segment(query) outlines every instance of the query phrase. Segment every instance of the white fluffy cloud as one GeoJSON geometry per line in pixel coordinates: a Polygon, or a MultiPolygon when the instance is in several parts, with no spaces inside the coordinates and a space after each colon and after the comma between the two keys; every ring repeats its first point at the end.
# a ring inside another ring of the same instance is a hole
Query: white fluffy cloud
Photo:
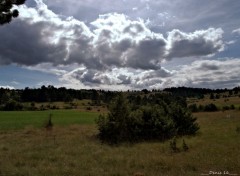
{"type": "Polygon", "coordinates": [[[239,79],[240,71],[239,69],[240,65],[240,58],[231,59],[233,58],[227,58],[223,60],[201,60],[192,62],[190,65],[185,65],[181,66],[179,70],[175,70],[169,71],[164,68],[157,70],[149,70],[144,71],[140,69],[136,69],[116,68],[111,71],[106,71],[100,72],[96,70],[88,70],[85,68],[77,69],[71,72],[64,75],[62,79],[67,85],[76,85],[76,83],[81,83],[90,87],[99,88],[104,88],[116,90],[117,89],[127,90],[128,89],[142,89],[146,88],[151,89],[156,89],[169,87],[176,86],[207,87],[215,89],[224,87],[228,88],[240,85],[240,77],[239,79]]]}
{"type": "Polygon", "coordinates": [[[168,58],[209,55],[223,50],[222,34],[223,30],[211,28],[207,30],[197,31],[193,33],[186,33],[176,30],[169,32],[168,37],[164,38],[162,34],[153,32],[148,28],[143,20],[133,21],[124,15],[115,13],[103,15],[91,23],[92,27],[88,27],[85,23],[71,17],[65,18],[52,12],[41,0],[36,0],[37,4],[36,8],[30,8],[23,6],[19,9],[22,15],[21,19],[9,26],[5,26],[0,30],[3,35],[3,39],[9,41],[0,45],[1,53],[1,64],[15,63],[25,65],[34,65],[48,62],[57,65],[64,64],[66,65],[74,63],[82,64],[90,69],[111,69],[112,66],[124,68],[127,67],[146,70],[151,69],[158,70],[162,60],[168,58]],[[10,31],[11,35],[7,35],[10,31]]]}
{"type": "Polygon", "coordinates": [[[231,32],[234,34],[234,33],[240,35],[240,28],[236,29],[231,32]]]}
{"type": "Polygon", "coordinates": [[[224,87],[228,88],[240,85],[240,77],[239,79],[240,71],[239,69],[240,65],[240,59],[238,58],[233,59],[231,58],[227,58],[223,60],[207,60],[195,61],[189,65],[186,65],[182,66],[180,70],[174,72],[173,76],[171,78],[167,78],[164,83],[162,87],[177,86],[182,86],[203,87],[207,87],[215,89],[218,88],[222,88],[224,87]]]}
{"type": "Polygon", "coordinates": [[[12,86],[1,86],[0,84],[0,88],[7,89],[11,89],[9,90],[14,89],[16,89],[12,86]]]}
{"type": "MultiPolygon", "coordinates": [[[[65,17],[57,14],[52,11],[40,0],[36,0],[37,6],[33,7],[21,6],[20,11],[21,17],[15,21],[10,25],[3,26],[0,30],[2,40],[7,41],[0,43],[0,64],[10,64],[14,63],[29,68],[53,73],[59,76],[66,85],[81,86],[101,88],[107,88],[113,86],[120,88],[156,88],[163,87],[172,81],[176,86],[182,82],[186,83],[186,79],[181,79],[179,75],[184,75],[184,68],[180,71],[169,71],[161,66],[163,61],[167,61],[175,58],[192,57],[197,56],[197,57],[213,55],[224,50],[223,31],[221,28],[211,28],[204,30],[198,30],[191,33],[188,33],[175,29],[167,33],[166,37],[161,33],[154,32],[148,28],[145,20],[132,20],[124,14],[112,13],[101,15],[95,20],[88,25],[72,17],[65,17]],[[175,75],[176,79],[172,80],[175,75]]],[[[215,68],[210,66],[204,66],[208,69],[215,68]]]]}

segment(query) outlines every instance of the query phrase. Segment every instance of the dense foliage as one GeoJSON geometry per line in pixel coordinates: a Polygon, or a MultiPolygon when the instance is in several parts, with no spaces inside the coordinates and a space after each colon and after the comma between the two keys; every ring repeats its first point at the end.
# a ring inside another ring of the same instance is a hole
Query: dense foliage
{"type": "MultiPolygon", "coordinates": [[[[92,100],[92,105],[100,105],[102,101],[104,103],[109,103],[111,99],[115,96],[116,96],[116,92],[111,91],[97,90],[91,89],[93,90],[87,90],[81,89],[83,90],[68,89],[64,87],[56,88],[52,86],[42,86],[41,88],[37,88],[33,89],[29,88],[28,87],[22,90],[12,90],[1,88],[0,89],[0,110],[21,110],[22,108],[21,109],[17,108],[14,108],[17,106],[9,106],[13,108],[9,109],[4,107],[10,103],[14,102],[20,104],[18,103],[31,102],[71,102],[75,99],[79,100],[86,99],[92,100]]],[[[35,110],[33,105],[31,110],[35,110]]],[[[53,107],[49,109],[54,109],[54,107],[53,107]]]]}
{"type": "MultiPolygon", "coordinates": [[[[78,90],[74,89],[68,89],[64,87],[57,88],[53,86],[49,85],[50,86],[43,86],[39,88],[33,88],[17,89],[9,90],[11,89],[0,88],[0,110],[37,110],[34,106],[21,108],[19,105],[26,102],[30,103],[55,102],[68,102],[70,103],[74,100],[80,100],[87,99],[92,101],[91,105],[99,106],[108,104],[119,92],[113,91],[100,90],[90,89],[91,90],[82,89],[78,90]]],[[[179,97],[188,98],[194,95],[198,98],[204,97],[206,95],[207,98],[210,94],[210,98],[216,99],[220,98],[225,98],[238,94],[240,88],[238,87],[230,90],[226,89],[216,90],[192,88],[185,88],[181,87],[179,88],[169,88],[164,91],[156,90],[151,90],[144,89],[141,91],[129,91],[125,92],[127,96],[128,101],[131,105],[131,110],[136,110],[144,106],[149,105],[153,106],[157,104],[165,107],[164,104],[168,104],[168,105],[172,102],[176,102],[183,105],[183,106],[187,106],[185,99],[177,99],[172,97],[179,96],[179,97]],[[223,92],[228,91],[220,95],[219,92],[223,92]],[[173,96],[167,96],[169,95],[175,95],[173,96]],[[200,93],[204,93],[203,95],[200,93]]],[[[207,107],[201,105],[197,107],[196,105],[190,105],[189,108],[192,112],[205,111],[212,111],[213,106],[207,107]]],[[[52,109],[56,109],[58,107],[43,107],[38,110],[52,109]]],[[[222,107],[223,110],[234,109],[231,107],[222,107]]]]}
{"type": "Polygon", "coordinates": [[[193,97],[201,99],[204,98],[204,95],[209,94],[211,94],[211,99],[214,99],[214,95],[213,93],[217,94],[215,95],[217,96],[221,93],[229,92],[229,95],[236,94],[240,91],[240,87],[236,87],[232,89],[215,89],[199,88],[180,87],[179,87],[171,87],[173,88],[168,88],[164,89],[164,91],[172,93],[173,95],[180,96],[189,97],[193,97]]]}
{"type": "Polygon", "coordinates": [[[173,137],[173,136],[192,135],[196,134],[199,128],[198,124],[196,122],[196,118],[193,118],[190,112],[188,111],[185,103],[181,103],[180,98],[177,98],[170,95],[166,95],[162,94],[160,95],[156,94],[155,99],[155,104],[151,106],[151,103],[141,106],[137,107],[128,102],[124,95],[120,94],[110,105],[109,112],[106,116],[104,115],[100,115],[97,121],[99,132],[99,138],[103,141],[111,143],[117,143],[127,141],[131,142],[143,140],[158,140],[162,141],[173,137]]]}
{"type": "Polygon", "coordinates": [[[20,5],[24,4],[26,0],[0,0],[0,25],[7,24],[5,23],[9,23],[13,20],[11,19],[14,18],[18,17],[19,14],[18,10],[14,9],[15,10],[11,10],[14,4],[15,5],[20,5]]]}

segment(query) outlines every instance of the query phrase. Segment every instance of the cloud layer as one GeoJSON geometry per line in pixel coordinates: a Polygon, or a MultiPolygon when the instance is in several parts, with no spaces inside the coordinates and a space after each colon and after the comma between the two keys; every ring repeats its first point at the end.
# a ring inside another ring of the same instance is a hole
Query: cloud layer
{"type": "Polygon", "coordinates": [[[176,30],[170,31],[166,39],[161,33],[154,33],[148,28],[143,20],[133,21],[124,15],[115,13],[102,15],[97,19],[91,23],[91,28],[84,23],[73,18],[65,18],[52,12],[45,4],[38,0],[36,8],[28,8],[24,6],[20,9],[22,18],[9,26],[4,26],[1,30],[5,43],[0,44],[1,55],[1,64],[5,64],[16,63],[22,65],[34,65],[48,62],[57,65],[63,64],[64,65],[75,63],[81,64],[90,69],[110,69],[112,66],[124,68],[126,67],[145,70],[152,69],[156,70],[160,68],[161,61],[165,59],[169,59],[177,57],[202,56],[213,54],[224,49],[222,38],[223,31],[219,29],[210,28],[206,30],[196,31],[192,33],[186,33],[176,30]]]}
{"type": "MultiPolygon", "coordinates": [[[[178,29],[174,29],[166,33],[154,32],[148,25],[149,22],[142,19],[134,20],[126,15],[118,13],[110,13],[102,15],[88,24],[72,17],[67,17],[57,14],[50,10],[47,5],[40,0],[36,0],[36,7],[21,6],[19,10],[22,16],[11,24],[0,28],[2,42],[0,44],[0,65],[17,64],[26,68],[40,70],[44,72],[50,72],[58,76],[64,84],[101,88],[108,88],[112,86],[120,88],[153,88],[182,85],[205,85],[209,82],[203,78],[209,71],[208,79],[212,73],[215,77],[214,80],[221,81],[215,73],[221,74],[219,70],[224,70],[222,63],[231,63],[230,60],[224,61],[196,61],[189,65],[178,70],[168,70],[161,65],[166,62],[173,60],[179,60],[185,58],[203,58],[212,56],[224,50],[223,29],[214,27],[189,32],[185,32],[178,29]],[[186,76],[190,71],[192,76],[186,76]]],[[[232,33],[237,33],[237,30],[232,33]]]]}

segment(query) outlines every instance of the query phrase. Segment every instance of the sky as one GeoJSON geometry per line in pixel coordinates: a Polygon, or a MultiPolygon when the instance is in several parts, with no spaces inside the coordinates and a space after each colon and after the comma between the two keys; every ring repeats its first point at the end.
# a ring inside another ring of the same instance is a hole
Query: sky
{"type": "Polygon", "coordinates": [[[36,88],[45,85],[52,85],[56,87],[64,87],[78,89],[90,89],[121,90],[162,89],[168,87],[177,87],[181,86],[190,87],[210,88],[214,89],[221,88],[231,88],[240,86],[240,4],[238,0],[203,0],[199,1],[193,0],[116,0],[112,1],[108,0],[27,0],[25,4],[16,8],[20,11],[20,16],[9,24],[0,26],[0,87],[21,89],[27,87],[36,88]]]}

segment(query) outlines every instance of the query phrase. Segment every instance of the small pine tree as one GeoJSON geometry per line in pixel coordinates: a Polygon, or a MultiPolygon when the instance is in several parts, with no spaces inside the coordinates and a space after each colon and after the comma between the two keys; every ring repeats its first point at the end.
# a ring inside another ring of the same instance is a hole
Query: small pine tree
{"type": "Polygon", "coordinates": [[[53,125],[52,120],[52,114],[49,114],[49,117],[47,123],[45,125],[46,130],[52,130],[53,125]]]}
{"type": "Polygon", "coordinates": [[[188,151],[189,149],[189,148],[185,142],[184,138],[183,141],[182,145],[183,151],[188,151]]]}
{"type": "Polygon", "coordinates": [[[121,94],[115,98],[112,102],[109,108],[109,112],[107,116],[101,115],[99,117],[96,121],[98,125],[99,132],[99,136],[101,140],[111,143],[118,143],[123,141],[127,141],[131,140],[131,136],[129,133],[128,123],[130,116],[130,112],[128,103],[126,97],[122,94],[121,94]]]}
{"type": "Polygon", "coordinates": [[[236,131],[239,135],[240,133],[240,127],[238,125],[236,128],[236,131]]]}
{"type": "Polygon", "coordinates": [[[180,151],[179,150],[177,147],[177,144],[176,135],[170,142],[170,147],[171,151],[176,152],[180,151]]]}
{"type": "Polygon", "coordinates": [[[210,94],[210,99],[214,99],[215,98],[213,93],[210,94]]]}

